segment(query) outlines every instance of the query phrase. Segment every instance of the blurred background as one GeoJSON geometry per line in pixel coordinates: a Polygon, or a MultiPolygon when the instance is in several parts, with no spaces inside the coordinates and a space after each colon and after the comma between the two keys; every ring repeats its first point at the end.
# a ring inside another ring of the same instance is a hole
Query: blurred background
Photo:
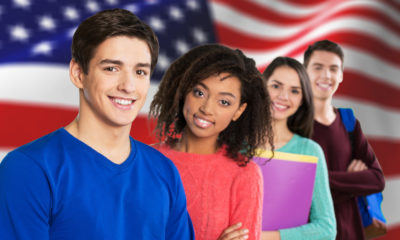
{"type": "Polygon", "coordinates": [[[103,9],[119,7],[132,11],[153,28],[160,39],[160,56],[152,81],[146,104],[133,124],[132,137],[147,143],[153,143],[152,126],[147,123],[148,108],[162,75],[171,62],[194,46],[205,43],[218,42],[233,48],[240,48],[250,57],[254,58],[261,72],[276,56],[291,56],[302,62],[302,54],[308,45],[318,40],[327,39],[339,43],[345,51],[345,64],[344,80],[341,84],[334,100],[336,107],[352,107],[382,166],[386,179],[383,208],[389,227],[388,235],[379,239],[400,239],[400,231],[400,116],[400,0],[311,0],[307,1],[285,0],[279,1],[257,0],[240,1],[236,0],[183,0],[179,1],[163,0],[134,1],[122,0],[1,0],[0,6],[0,161],[11,150],[66,125],[76,117],[78,105],[78,90],[70,83],[68,71],[71,38],[78,24],[87,17],[103,9]]]}

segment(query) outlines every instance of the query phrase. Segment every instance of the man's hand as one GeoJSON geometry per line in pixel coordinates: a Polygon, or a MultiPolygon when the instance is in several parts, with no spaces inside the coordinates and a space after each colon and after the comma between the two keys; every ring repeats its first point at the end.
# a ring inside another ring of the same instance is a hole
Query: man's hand
{"type": "Polygon", "coordinates": [[[347,169],[347,172],[357,172],[367,170],[368,168],[364,162],[358,159],[353,159],[351,163],[349,165],[347,169]]]}

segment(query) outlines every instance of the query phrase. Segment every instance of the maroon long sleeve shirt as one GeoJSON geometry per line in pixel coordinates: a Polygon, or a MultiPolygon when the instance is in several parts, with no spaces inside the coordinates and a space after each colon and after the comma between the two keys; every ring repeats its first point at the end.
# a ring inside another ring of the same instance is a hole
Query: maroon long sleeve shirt
{"type": "Polygon", "coordinates": [[[359,121],[357,119],[354,134],[354,149],[352,150],[351,142],[348,134],[342,122],[340,115],[336,109],[336,118],[332,124],[328,126],[322,124],[316,121],[314,123],[314,134],[312,139],[319,143],[324,151],[328,168],[330,185],[334,206],[337,223],[337,240],[360,240],[365,239],[363,228],[356,197],[382,191],[385,184],[383,173],[378,161],[372,149],[362,131],[359,121]],[[353,159],[360,159],[368,166],[368,170],[357,172],[347,172],[347,168],[353,159]]]}

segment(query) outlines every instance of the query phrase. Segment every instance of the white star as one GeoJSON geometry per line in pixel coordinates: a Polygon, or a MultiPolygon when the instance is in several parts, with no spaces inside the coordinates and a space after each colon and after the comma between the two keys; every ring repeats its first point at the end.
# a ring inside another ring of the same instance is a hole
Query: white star
{"type": "Polygon", "coordinates": [[[169,66],[171,62],[171,60],[167,57],[168,56],[162,53],[160,53],[158,58],[157,67],[158,68],[161,70],[166,70],[169,66]]]}
{"type": "Polygon", "coordinates": [[[77,30],[77,26],[75,26],[75,27],[70,29],[70,30],[67,31],[67,36],[71,38],[73,38],[73,36],[76,30],[77,30]]]}
{"type": "Polygon", "coordinates": [[[0,18],[3,13],[4,13],[3,6],[0,6],[0,18]]]}
{"type": "Polygon", "coordinates": [[[29,0],[13,0],[14,5],[17,7],[23,8],[27,8],[31,5],[31,1],[29,0]]]}
{"type": "Polygon", "coordinates": [[[74,21],[78,19],[79,17],[78,11],[75,8],[71,7],[66,7],[64,10],[64,16],[69,20],[74,21]]]}
{"type": "Polygon", "coordinates": [[[51,55],[51,52],[53,49],[52,43],[47,41],[45,41],[35,45],[32,49],[32,53],[35,55],[44,55],[48,56],[51,55]]]}
{"type": "Polygon", "coordinates": [[[158,0],[145,0],[145,4],[146,3],[150,5],[153,5],[158,3],[158,0]]]}
{"type": "Polygon", "coordinates": [[[182,12],[179,8],[175,6],[171,6],[169,9],[169,13],[171,17],[175,20],[179,20],[178,21],[183,19],[184,17],[182,12]]]}
{"type": "Polygon", "coordinates": [[[12,26],[10,30],[11,39],[17,41],[25,42],[30,36],[29,35],[29,30],[27,29],[22,25],[14,25],[16,26],[12,26]]]}
{"type": "Polygon", "coordinates": [[[195,11],[200,9],[200,7],[197,1],[195,0],[188,0],[186,3],[189,9],[193,10],[195,11]]]}
{"type": "Polygon", "coordinates": [[[89,1],[86,3],[86,7],[89,11],[90,12],[98,12],[100,9],[100,7],[98,3],[94,1],[89,1]]]}
{"type": "Polygon", "coordinates": [[[129,4],[125,6],[124,9],[134,13],[137,14],[139,11],[139,7],[135,4],[129,4]]]}
{"type": "Polygon", "coordinates": [[[185,54],[190,48],[188,44],[185,41],[181,40],[177,40],[175,44],[175,47],[178,53],[181,55],[185,54]]]}
{"type": "Polygon", "coordinates": [[[113,5],[111,6],[116,5],[120,2],[117,0],[105,0],[105,2],[109,5],[113,5]]]}
{"type": "Polygon", "coordinates": [[[193,36],[196,42],[202,44],[200,43],[205,43],[207,41],[207,37],[205,33],[205,32],[198,28],[194,28],[193,31],[193,36]]]}
{"type": "Polygon", "coordinates": [[[39,25],[41,29],[48,31],[53,31],[56,27],[56,26],[55,22],[53,18],[49,16],[43,16],[39,18],[39,25]]]}
{"type": "Polygon", "coordinates": [[[155,17],[154,16],[149,19],[148,24],[154,29],[152,30],[159,31],[163,31],[165,28],[164,22],[160,19],[161,18],[155,17]]]}

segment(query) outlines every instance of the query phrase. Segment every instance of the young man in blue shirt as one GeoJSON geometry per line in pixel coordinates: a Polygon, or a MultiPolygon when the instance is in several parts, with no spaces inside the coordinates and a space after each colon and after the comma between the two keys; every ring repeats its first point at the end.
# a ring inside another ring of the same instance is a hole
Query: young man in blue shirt
{"type": "Polygon", "coordinates": [[[159,45],[157,38],[152,30],[132,13],[121,9],[113,9],[100,12],[87,19],[80,24],[74,35],[72,43],[72,59],[70,63],[70,79],[79,90],[80,102],[78,115],[69,125],[21,147],[9,153],[1,163],[0,168],[0,235],[2,240],[15,239],[115,239],[119,240],[132,239],[194,239],[193,228],[186,207],[186,200],[179,174],[171,161],[152,148],[129,137],[132,124],[144,103],[150,83],[150,76],[157,62],[159,45]]]}

